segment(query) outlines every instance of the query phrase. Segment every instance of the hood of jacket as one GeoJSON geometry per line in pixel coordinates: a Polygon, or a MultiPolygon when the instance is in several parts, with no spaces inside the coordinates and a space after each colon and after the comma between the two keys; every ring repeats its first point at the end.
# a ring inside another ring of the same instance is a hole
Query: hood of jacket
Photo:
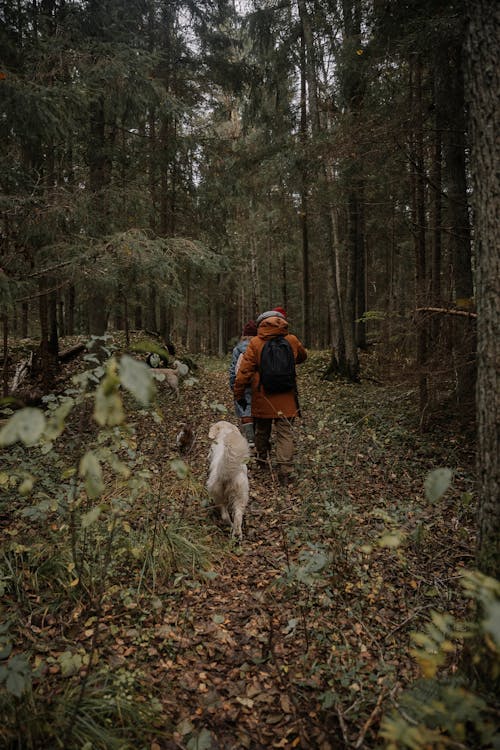
{"type": "Polygon", "coordinates": [[[242,339],[236,344],[235,349],[240,353],[244,353],[246,350],[250,341],[251,337],[246,337],[242,339]]]}
{"type": "Polygon", "coordinates": [[[258,328],[258,335],[259,337],[267,340],[281,335],[288,335],[288,322],[281,316],[276,315],[271,317],[265,318],[260,324],[258,328]]]}

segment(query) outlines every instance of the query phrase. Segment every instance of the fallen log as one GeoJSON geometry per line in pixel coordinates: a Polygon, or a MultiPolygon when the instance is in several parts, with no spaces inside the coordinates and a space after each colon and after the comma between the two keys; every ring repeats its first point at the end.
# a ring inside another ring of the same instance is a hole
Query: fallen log
{"type": "Polygon", "coordinates": [[[66,349],[59,353],[59,361],[64,363],[70,361],[87,348],[85,343],[78,343],[66,349]]]}

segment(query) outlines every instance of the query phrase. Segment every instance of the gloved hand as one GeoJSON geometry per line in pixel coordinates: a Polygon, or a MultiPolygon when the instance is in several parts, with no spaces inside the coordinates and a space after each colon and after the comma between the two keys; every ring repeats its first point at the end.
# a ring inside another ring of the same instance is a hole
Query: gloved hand
{"type": "Polygon", "coordinates": [[[246,398],[243,397],[237,401],[238,406],[244,411],[245,411],[247,407],[247,403],[246,398]]]}

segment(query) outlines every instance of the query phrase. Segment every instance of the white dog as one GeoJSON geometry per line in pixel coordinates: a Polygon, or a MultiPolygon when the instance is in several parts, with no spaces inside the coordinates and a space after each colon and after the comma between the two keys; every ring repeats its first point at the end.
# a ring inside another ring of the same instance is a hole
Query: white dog
{"type": "Polygon", "coordinates": [[[249,488],[246,462],[249,458],[249,447],[247,441],[236,426],[226,421],[219,421],[211,426],[209,432],[209,438],[213,441],[209,457],[210,464],[209,475],[206,486],[209,494],[219,509],[223,520],[231,524],[232,536],[242,539],[242,521],[249,495],[249,488]]]}

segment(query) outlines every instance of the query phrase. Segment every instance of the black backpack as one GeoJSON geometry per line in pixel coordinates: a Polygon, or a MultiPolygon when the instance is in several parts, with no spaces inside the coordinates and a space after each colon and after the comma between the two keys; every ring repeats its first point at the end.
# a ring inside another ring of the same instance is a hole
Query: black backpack
{"type": "Polygon", "coordinates": [[[284,336],[279,336],[269,340],[265,343],[261,353],[260,368],[260,384],[266,392],[270,394],[286,392],[295,389],[296,385],[295,359],[291,346],[284,336]]]}

